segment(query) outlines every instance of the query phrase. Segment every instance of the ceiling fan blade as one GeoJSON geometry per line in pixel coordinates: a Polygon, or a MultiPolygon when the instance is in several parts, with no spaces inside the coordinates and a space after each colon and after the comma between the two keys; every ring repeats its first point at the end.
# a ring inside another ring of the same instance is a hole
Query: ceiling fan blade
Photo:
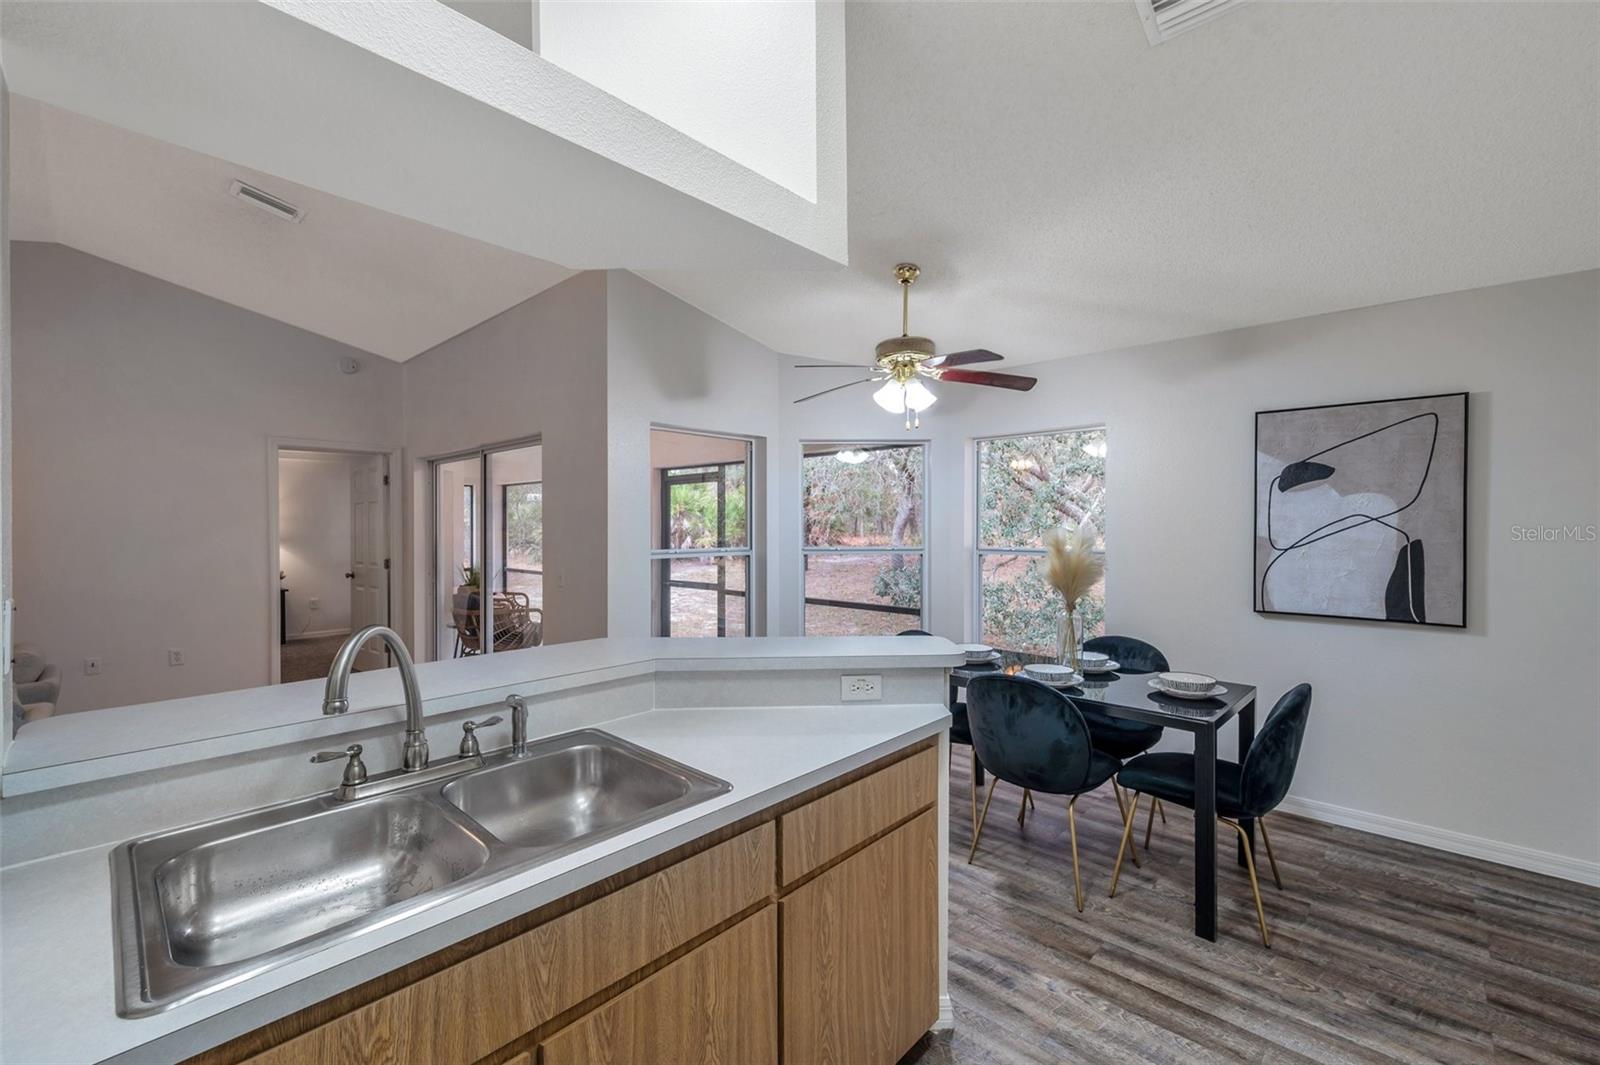
{"type": "Polygon", "coordinates": [[[930,374],[938,380],[946,382],[979,385],[1004,388],[1020,391],[1029,391],[1036,383],[1036,378],[1019,375],[981,371],[949,370],[935,368],[930,374]]]}
{"type": "Polygon", "coordinates": [[[832,387],[795,400],[796,404],[808,401],[830,393],[865,383],[875,383],[879,378],[865,378],[832,387]]]}
{"type": "Polygon", "coordinates": [[[944,368],[1003,360],[1003,356],[986,349],[971,349],[937,357],[931,360],[926,364],[931,368],[944,368]]]}

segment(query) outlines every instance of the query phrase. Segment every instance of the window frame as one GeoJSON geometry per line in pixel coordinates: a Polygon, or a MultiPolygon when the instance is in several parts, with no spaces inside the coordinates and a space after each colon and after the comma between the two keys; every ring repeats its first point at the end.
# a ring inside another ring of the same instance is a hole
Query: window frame
{"type": "MultiPolygon", "coordinates": [[[[1032,437],[1055,436],[1098,431],[1106,436],[1109,455],[1109,430],[1105,423],[989,435],[973,438],[973,479],[971,591],[972,611],[970,619],[972,639],[981,642],[984,637],[983,564],[985,555],[1043,557],[1048,551],[1042,547],[984,547],[982,541],[981,526],[982,510],[983,446],[988,443],[1032,437]]],[[[1100,547],[1093,553],[1105,561],[1107,557],[1105,546],[1107,541],[1105,528],[1100,525],[1100,547]]],[[[1109,580],[1106,598],[1109,602],[1109,580]]]]}
{"type": "Polygon", "coordinates": [[[725,539],[726,495],[726,467],[741,465],[745,467],[745,544],[741,547],[699,548],[651,548],[649,553],[655,610],[652,620],[652,636],[671,638],[671,588],[678,587],[715,592],[717,596],[717,638],[727,638],[725,602],[728,597],[743,598],[744,637],[752,636],[754,585],[756,578],[755,549],[755,478],[756,440],[744,436],[653,426],[651,430],[740,442],[745,448],[744,462],[700,463],[679,468],[686,470],[713,470],[717,472],[672,478],[672,467],[652,468],[653,489],[658,495],[660,506],[658,534],[662,543],[669,542],[671,488],[675,484],[710,483],[722,482],[723,487],[719,492],[719,542],[725,539]],[[727,589],[725,567],[719,564],[716,583],[672,580],[671,576],[673,560],[741,557],[746,560],[744,591],[727,589]]]}
{"type": "Polygon", "coordinates": [[[930,615],[930,552],[932,500],[930,469],[931,441],[925,438],[905,439],[846,438],[842,439],[802,439],[799,444],[798,482],[799,504],[797,508],[798,528],[799,631],[802,637],[809,635],[806,631],[806,606],[814,605],[899,615],[917,620],[917,628],[927,629],[930,615]],[[807,520],[805,499],[807,447],[834,447],[841,451],[851,449],[878,450],[920,448],[922,453],[921,492],[922,496],[921,543],[916,546],[833,547],[807,545],[807,520]],[[917,554],[920,559],[920,610],[913,614],[909,608],[895,608],[876,604],[814,599],[806,595],[807,560],[811,555],[900,555],[917,554]]]}

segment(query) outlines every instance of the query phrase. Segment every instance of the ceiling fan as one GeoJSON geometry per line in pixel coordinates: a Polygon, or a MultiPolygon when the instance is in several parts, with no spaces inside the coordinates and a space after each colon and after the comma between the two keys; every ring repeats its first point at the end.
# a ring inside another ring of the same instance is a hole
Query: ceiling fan
{"type": "MultiPolygon", "coordinates": [[[[921,377],[946,382],[1004,388],[1020,391],[1030,390],[1037,382],[1033,377],[993,372],[963,370],[956,367],[1002,360],[1003,356],[985,349],[973,349],[940,356],[931,338],[909,335],[909,290],[920,274],[920,268],[914,263],[899,263],[895,269],[895,276],[902,288],[902,335],[881,341],[876,347],[875,365],[870,368],[872,376],[829,388],[793,401],[800,403],[859,384],[872,383],[883,385],[873,395],[874,401],[887,412],[905,415],[907,430],[920,426],[920,412],[931,406],[938,397],[921,381],[921,377]]],[[[846,367],[829,364],[802,364],[795,368],[842,369],[846,367]]]]}

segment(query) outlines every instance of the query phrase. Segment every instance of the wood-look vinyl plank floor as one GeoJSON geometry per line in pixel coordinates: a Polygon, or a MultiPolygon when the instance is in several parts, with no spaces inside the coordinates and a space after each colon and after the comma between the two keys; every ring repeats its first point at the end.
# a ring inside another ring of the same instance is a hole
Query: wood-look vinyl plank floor
{"type": "MultiPolygon", "coordinates": [[[[1600,890],[1281,813],[1268,820],[1286,889],[1275,888],[1258,838],[1258,865],[1273,946],[1260,946],[1246,873],[1233,863],[1234,839],[1219,832],[1219,939],[1209,944],[1192,936],[1192,814],[1169,806],[1166,825],[1159,818],[1141,869],[1125,862],[1117,899],[1106,897],[1122,825],[1109,788],[1078,802],[1078,839],[1087,910],[1075,911],[1064,798],[1039,795],[1023,829],[1016,822],[1020,789],[998,785],[973,865],[965,861],[971,843],[969,750],[957,747],[951,769],[950,983],[957,1028],[924,1038],[901,1065],[968,1065],[972,1063],[1180,1063],[1529,1062],[1600,1065],[1600,890]]],[[[1134,840],[1142,840],[1145,810],[1141,809],[1134,840]]]]}

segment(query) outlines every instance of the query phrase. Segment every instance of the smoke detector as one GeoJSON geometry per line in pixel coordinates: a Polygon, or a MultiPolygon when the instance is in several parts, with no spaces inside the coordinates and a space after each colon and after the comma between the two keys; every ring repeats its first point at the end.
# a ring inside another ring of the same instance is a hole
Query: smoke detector
{"type": "Polygon", "coordinates": [[[299,223],[304,217],[303,210],[288,202],[261,189],[238,180],[231,182],[230,191],[236,197],[277,217],[290,222],[299,223]]]}

